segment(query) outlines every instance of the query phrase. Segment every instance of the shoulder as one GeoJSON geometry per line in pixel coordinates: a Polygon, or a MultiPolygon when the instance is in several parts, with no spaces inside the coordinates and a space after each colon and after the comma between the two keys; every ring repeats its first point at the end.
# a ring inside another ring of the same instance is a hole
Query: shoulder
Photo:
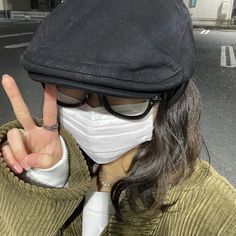
{"type": "Polygon", "coordinates": [[[199,178],[197,182],[195,178],[195,185],[193,184],[193,188],[193,192],[198,192],[197,197],[198,195],[202,202],[205,206],[207,213],[211,213],[212,217],[218,215],[220,220],[226,219],[229,220],[229,216],[233,220],[236,226],[236,190],[234,186],[223,176],[216,171],[212,165],[203,160],[198,160],[196,171],[198,172],[199,178]],[[196,190],[194,190],[194,186],[196,185],[196,190]]]}
{"type": "Polygon", "coordinates": [[[199,188],[202,192],[201,194],[206,196],[206,194],[210,196],[208,197],[216,202],[225,201],[226,201],[233,206],[236,207],[236,190],[234,186],[223,176],[216,171],[212,165],[211,165],[207,162],[203,160],[197,160],[196,165],[196,167],[193,176],[194,183],[192,183],[193,187],[195,186],[199,188]],[[195,178],[198,177],[197,179],[195,178]]]}
{"type": "Polygon", "coordinates": [[[227,235],[227,236],[236,235],[236,190],[228,180],[217,172],[210,164],[202,160],[197,160],[193,174],[169,192],[171,201],[178,199],[177,203],[173,207],[170,213],[168,213],[170,219],[176,221],[175,224],[184,224],[187,230],[185,235],[218,235],[222,236],[227,235]]]}
{"type": "Polygon", "coordinates": [[[198,159],[196,162],[193,173],[178,183],[174,188],[170,189],[169,193],[173,195],[177,195],[177,193],[181,193],[183,196],[194,195],[193,200],[204,199],[205,201],[210,200],[214,202],[225,201],[229,202],[234,206],[236,206],[236,189],[225,177],[221,175],[216,171],[214,167],[207,162],[203,160],[198,159]]]}

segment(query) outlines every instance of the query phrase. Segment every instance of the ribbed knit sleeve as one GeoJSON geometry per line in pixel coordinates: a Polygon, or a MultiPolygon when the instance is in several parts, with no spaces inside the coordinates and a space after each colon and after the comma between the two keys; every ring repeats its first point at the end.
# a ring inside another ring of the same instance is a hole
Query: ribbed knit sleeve
{"type": "MultiPolygon", "coordinates": [[[[60,235],[60,229],[66,221],[80,204],[90,184],[91,179],[87,165],[76,143],[73,138],[68,132],[61,128],[60,133],[64,139],[68,148],[69,156],[69,169],[70,175],[68,181],[68,187],[59,189],[57,188],[46,188],[34,186],[24,182],[8,168],[3,158],[0,158],[0,235],[3,236],[49,236],[60,235]]],[[[0,143],[2,144],[6,139],[6,135],[8,130],[14,127],[21,128],[20,124],[16,121],[10,122],[0,127],[0,143]]],[[[40,120],[36,122],[40,125],[40,120]]]]}

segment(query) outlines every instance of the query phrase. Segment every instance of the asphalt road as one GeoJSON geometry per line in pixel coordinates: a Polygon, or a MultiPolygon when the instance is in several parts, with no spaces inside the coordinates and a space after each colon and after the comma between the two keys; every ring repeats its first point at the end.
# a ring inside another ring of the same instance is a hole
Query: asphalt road
{"type": "MultiPolygon", "coordinates": [[[[7,35],[27,33],[34,33],[39,25],[37,24],[28,24],[4,23],[0,23],[0,59],[1,57],[0,66],[0,75],[7,73],[13,76],[17,81],[17,83],[32,113],[36,117],[41,117],[42,95],[42,90],[41,85],[30,80],[27,76],[27,74],[21,66],[19,62],[20,56],[27,47],[11,48],[5,48],[5,46],[30,42],[33,34],[5,37],[7,35]]],[[[7,122],[7,121],[15,119],[15,117],[1,84],[0,85],[0,99],[1,103],[0,124],[7,122]]]]}
{"type": "MultiPolygon", "coordinates": [[[[236,115],[236,31],[209,31],[202,29],[197,29],[194,33],[200,59],[194,75],[194,79],[199,87],[202,97],[203,104],[202,123],[202,130],[205,141],[210,154],[210,163],[235,186],[236,186],[236,115]]],[[[19,59],[21,54],[27,47],[21,44],[29,42],[34,34],[12,36],[8,37],[3,35],[15,34],[19,34],[27,32],[31,33],[35,31],[38,25],[32,24],[0,23],[0,54],[1,58],[0,69],[0,74],[9,73],[15,78],[34,117],[41,117],[42,98],[42,90],[41,85],[28,79],[27,74],[22,68],[19,63],[19,59]],[[11,48],[13,44],[17,48],[11,48]],[[6,49],[5,46],[11,46],[6,49]]],[[[0,84],[0,99],[1,103],[0,124],[4,123],[15,118],[7,98],[0,84]]],[[[203,149],[203,159],[207,159],[206,153],[203,149]]]]}
{"type": "Polygon", "coordinates": [[[202,130],[210,155],[212,165],[236,187],[236,103],[236,31],[213,31],[205,32],[201,30],[196,30],[194,33],[200,59],[196,70],[195,77],[202,96],[203,105],[202,124],[202,130]],[[224,47],[221,46],[227,46],[226,51],[224,47]]]}

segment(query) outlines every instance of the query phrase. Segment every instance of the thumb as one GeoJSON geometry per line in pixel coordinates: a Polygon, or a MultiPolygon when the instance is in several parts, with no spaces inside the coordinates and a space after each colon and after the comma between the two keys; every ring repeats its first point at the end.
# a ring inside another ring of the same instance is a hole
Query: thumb
{"type": "Polygon", "coordinates": [[[25,161],[33,168],[36,168],[45,169],[53,167],[59,160],[56,160],[55,157],[53,157],[48,154],[40,154],[35,153],[28,155],[25,157],[25,161]]]}

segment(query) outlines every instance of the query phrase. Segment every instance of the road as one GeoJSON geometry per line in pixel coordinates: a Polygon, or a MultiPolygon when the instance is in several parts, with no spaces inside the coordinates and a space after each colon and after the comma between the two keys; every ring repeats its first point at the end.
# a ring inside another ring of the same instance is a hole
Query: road
{"type": "Polygon", "coordinates": [[[236,31],[210,31],[205,35],[202,30],[196,30],[194,34],[200,58],[195,74],[196,80],[202,96],[203,105],[202,124],[202,130],[204,138],[208,148],[213,166],[235,186],[236,186],[236,124],[235,126],[236,118],[236,66],[235,62],[236,50],[236,31]],[[227,46],[226,51],[221,49],[223,46],[227,46]],[[222,63],[226,60],[226,64],[222,63]],[[228,49],[230,48],[234,51],[228,49]]]}
{"type": "MultiPolygon", "coordinates": [[[[5,48],[5,46],[30,42],[33,34],[20,35],[16,36],[6,37],[6,35],[20,34],[25,33],[34,33],[39,25],[37,24],[31,24],[4,23],[0,23],[0,56],[1,60],[0,67],[0,75],[7,73],[11,75],[16,79],[22,93],[32,113],[36,117],[41,117],[42,97],[42,90],[41,85],[32,81],[28,79],[27,74],[21,66],[19,62],[20,56],[22,52],[26,49],[26,47],[12,48],[5,48]]],[[[1,103],[0,124],[4,123],[15,118],[14,114],[10,106],[10,104],[3,90],[2,85],[0,85],[0,97],[1,103]]]]}
{"type": "MultiPolygon", "coordinates": [[[[202,121],[201,125],[204,139],[210,154],[210,163],[236,187],[236,124],[236,61],[235,57],[236,53],[236,31],[213,31],[201,29],[195,29],[194,35],[197,46],[200,59],[194,75],[194,79],[199,87],[202,98],[203,106],[202,121]]],[[[42,90],[41,85],[28,79],[27,74],[19,64],[19,59],[21,54],[26,48],[27,44],[31,39],[39,24],[32,24],[0,23],[0,54],[1,58],[0,69],[0,74],[8,73],[15,77],[27,103],[34,117],[41,117],[42,99],[42,90]],[[20,34],[22,35],[11,35],[9,38],[3,35],[20,34]]],[[[0,125],[15,118],[10,106],[9,102],[0,85],[0,98],[1,104],[0,125]]],[[[203,150],[203,159],[207,159],[206,150],[203,150]]]]}

